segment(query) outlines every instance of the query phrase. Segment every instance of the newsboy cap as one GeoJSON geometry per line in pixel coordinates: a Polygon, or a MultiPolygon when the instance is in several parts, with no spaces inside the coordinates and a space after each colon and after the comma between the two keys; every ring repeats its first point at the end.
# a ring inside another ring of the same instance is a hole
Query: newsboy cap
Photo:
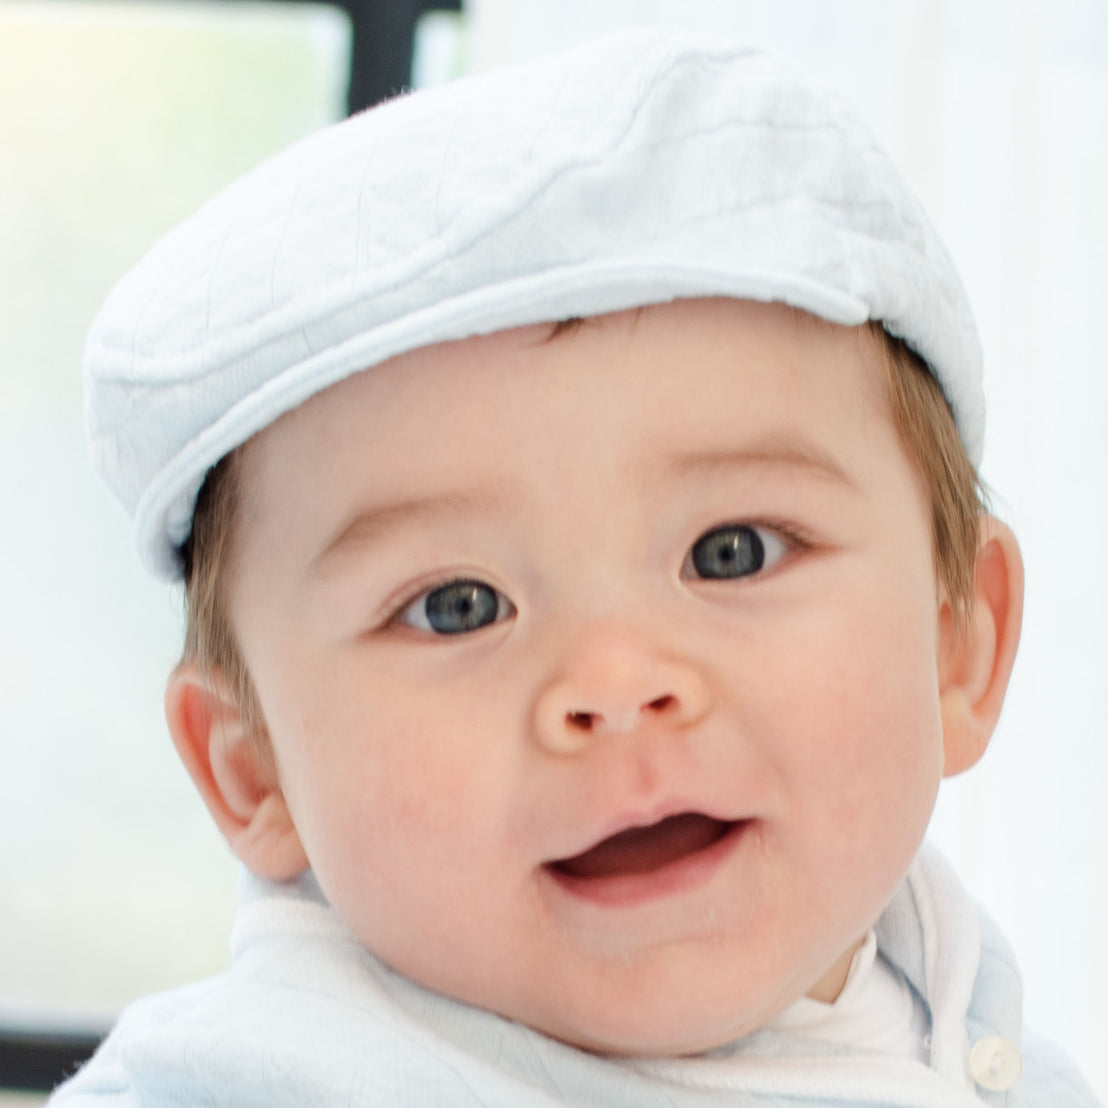
{"type": "Polygon", "coordinates": [[[490,72],[397,98],[301,140],[228,187],[156,245],[109,295],[89,334],[84,364],[88,434],[95,464],[133,517],[140,558],[158,576],[177,578],[198,491],[210,466],[277,417],[339,380],[415,347],[531,323],[604,313],[686,297],[722,296],[784,302],[841,325],[876,320],[923,357],[945,392],[970,459],[980,461],[984,416],[979,340],[962,285],[925,212],[868,131],[839,99],[812,91],[757,50],[639,30],[601,40],[555,59],[490,72]]]}

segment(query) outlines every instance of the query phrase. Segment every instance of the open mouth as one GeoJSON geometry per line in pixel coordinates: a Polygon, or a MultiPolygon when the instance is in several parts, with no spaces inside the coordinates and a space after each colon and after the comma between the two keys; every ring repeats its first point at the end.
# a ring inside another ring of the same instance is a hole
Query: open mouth
{"type": "Polygon", "coordinates": [[[548,868],[555,874],[575,882],[649,875],[702,855],[742,824],[737,822],[720,820],[697,812],[687,812],[674,815],[648,826],[632,827],[613,835],[580,854],[548,863],[548,868]]]}

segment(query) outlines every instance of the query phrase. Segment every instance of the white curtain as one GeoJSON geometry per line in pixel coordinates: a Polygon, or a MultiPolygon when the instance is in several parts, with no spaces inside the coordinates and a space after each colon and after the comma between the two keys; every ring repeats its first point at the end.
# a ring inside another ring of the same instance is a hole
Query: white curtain
{"type": "Polygon", "coordinates": [[[1108,353],[1103,334],[1108,312],[1108,5],[1101,0],[921,0],[764,0],[471,0],[467,5],[470,66],[478,67],[548,53],[623,26],[649,24],[719,31],[762,45],[846,95],[863,112],[916,187],[958,262],[978,314],[986,355],[989,422],[983,474],[995,493],[995,508],[1020,535],[1028,569],[1024,640],[1002,722],[984,762],[966,776],[947,783],[931,831],[985,906],[1002,923],[1024,966],[1028,1021],[1077,1056],[1102,1097],[1108,1097],[1108,759],[1108,595],[1108,353]]]}

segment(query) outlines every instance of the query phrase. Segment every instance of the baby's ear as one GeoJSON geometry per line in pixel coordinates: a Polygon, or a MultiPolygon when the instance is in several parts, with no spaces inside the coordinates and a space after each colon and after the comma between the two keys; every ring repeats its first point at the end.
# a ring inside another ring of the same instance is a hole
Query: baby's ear
{"type": "Polygon", "coordinates": [[[242,713],[222,675],[202,672],[195,663],[185,662],[178,666],[169,679],[165,697],[166,718],[176,749],[216,822],[234,852],[253,872],[272,880],[288,880],[303,871],[309,864],[279,784],[275,761],[266,738],[249,733],[242,713]]]}
{"type": "Polygon", "coordinates": [[[940,649],[939,668],[945,776],[955,775],[975,764],[985,751],[999,717],[1017,651],[1021,627],[1023,598],[1023,565],[1017,541],[1009,528],[994,517],[982,516],[976,562],[973,600],[964,631],[957,628],[949,600],[944,600],[940,612],[940,649]]]}

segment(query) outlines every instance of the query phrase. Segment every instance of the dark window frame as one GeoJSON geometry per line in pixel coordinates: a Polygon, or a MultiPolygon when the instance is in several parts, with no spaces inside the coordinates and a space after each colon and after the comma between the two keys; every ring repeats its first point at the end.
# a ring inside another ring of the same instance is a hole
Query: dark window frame
{"type": "MultiPolygon", "coordinates": [[[[414,36],[417,23],[426,12],[434,10],[461,11],[461,0],[327,0],[334,6],[346,11],[352,23],[352,57],[348,101],[348,115],[396,94],[410,85],[414,36]]],[[[302,2],[302,0],[283,0],[283,2],[302,2]]]]}

